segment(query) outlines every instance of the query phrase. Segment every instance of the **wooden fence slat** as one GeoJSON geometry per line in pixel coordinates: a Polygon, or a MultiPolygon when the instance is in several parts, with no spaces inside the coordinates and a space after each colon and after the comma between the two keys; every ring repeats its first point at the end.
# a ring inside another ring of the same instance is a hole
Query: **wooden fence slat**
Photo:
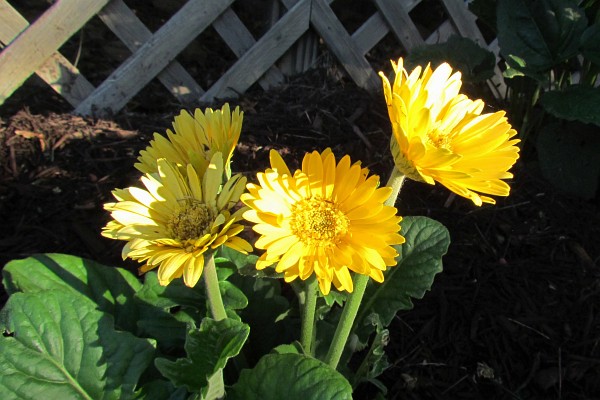
{"type": "MultiPolygon", "coordinates": [[[[94,86],[64,57],[60,53],[56,52],[47,59],[35,73],[42,79],[54,90],[67,100],[74,107],[94,91],[94,86]]],[[[0,0],[0,42],[8,44],[21,32],[25,30],[29,25],[28,21],[24,18],[9,4],[4,0],[0,0]]]]}
{"type": "MultiPolygon", "coordinates": [[[[367,90],[375,91],[380,89],[380,83],[376,74],[361,52],[354,43],[352,39],[326,2],[323,0],[312,0],[311,22],[312,24],[324,41],[357,85],[367,90]]],[[[284,0],[284,4],[288,5],[292,0],[284,0]]]]}
{"type": "MultiPolygon", "coordinates": [[[[357,85],[371,91],[380,91],[380,81],[365,56],[391,31],[406,51],[426,43],[442,43],[453,33],[473,39],[483,47],[492,49],[494,43],[487,45],[476,23],[476,19],[463,0],[438,0],[445,8],[449,17],[424,41],[408,13],[424,0],[375,0],[376,11],[351,36],[329,6],[334,0],[273,0],[275,5],[283,4],[288,11],[257,41],[230,6],[237,0],[189,0],[154,34],[142,23],[123,0],[58,0],[32,26],[4,0],[0,0],[0,50],[3,42],[9,45],[0,53],[0,106],[34,71],[72,104],[76,106],[75,112],[82,114],[117,112],[156,76],[180,102],[206,101],[239,95],[257,81],[265,90],[284,81],[283,65],[303,70],[315,59],[317,50],[315,40],[319,37],[357,85]],[[96,89],[56,50],[96,14],[132,52],[131,56],[124,62],[96,89]],[[239,59],[205,92],[195,80],[175,59],[186,46],[211,25],[239,59]],[[314,40],[300,43],[300,38],[310,34],[314,40]]],[[[506,90],[500,69],[497,65],[490,86],[497,93],[506,90]]]]}
{"type": "Polygon", "coordinates": [[[130,57],[118,68],[83,102],[76,108],[75,112],[81,114],[91,114],[95,111],[100,114],[118,111],[177,56],[187,45],[203,31],[223,12],[231,5],[234,0],[189,0],[185,5],[130,57]]]}
{"type": "Polygon", "coordinates": [[[426,44],[434,44],[443,43],[447,41],[449,37],[456,34],[456,31],[451,21],[446,19],[435,31],[430,34],[430,35],[425,41],[426,44]]]}
{"type": "Polygon", "coordinates": [[[360,27],[352,34],[352,40],[363,56],[364,55],[379,43],[389,32],[389,27],[380,12],[376,12],[360,27]]]}
{"type": "Polygon", "coordinates": [[[109,0],[63,0],[55,3],[37,20],[11,42],[0,54],[0,105],[54,53],[93,16],[106,4],[109,0]]]}
{"type": "Polygon", "coordinates": [[[311,0],[301,0],[293,7],[249,50],[209,89],[202,98],[203,101],[211,101],[217,98],[236,96],[244,91],[249,87],[276,61],[284,54],[287,50],[309,27],[310,4],[311,0]]]}
{"type": "MultiPolygon", "coordinates": [[[[229,8],[218,18],[213,22],[212,26],[231,49],[238,58],[255,45],[256,41],[250,32],[239,18],[235,12],[229,8]]],[[[264,90],[280,84],[285,81],[285,75],[275,66],[271,66],[259,80],[259,83],[264,90]]]]}
{"type": "MultiPolygon", "coordinates": [[[[467,5],[463,2],[459,2],[454,0],[441,0],[458,31],[462,36],[472,39],[479,45],[484,48],[488,48],[487,44],[483,36],[479,30],[475,22],[476,18],[468,9],[467,5]]],[[[494,76],[488,81],[488,85],[493,91],[497,91],[499,93],[504,93],[506,90],[506,84],[504,81],[503,75],[498,65],[496,65],[494,69],[494,76]]]]}
{"type": "Polygon", "coordinates": [[[401,6],[399,2],[384,0],[375,0],[375,4],[387,22],[397,38],[407,51],[413,48],[425,44],[421,36],[406,10],[401,6]]]}
{"type": "Polygon", "coordinates": [[[0,42],[7,45],[21,32],[26,29],[29,25],[28,21],[24,18],[5,0],[0,0],[0,42]]]}
{"type": "Polygon", "coordinates": [[[486,43],[475,22],[476,18],[468,9],[465,2],[453,0],[441,0],[452,21],[456,27],[459,34],[473,40],[479,45],[485,48],[486,47],[486,43]]]}
{"type": "MultiPolygon", "coordinates": [[[[134,53],[145,42],[152,37],[152,33],[125,3],[121,0],[112,0],[97,14],[100,18],[115,35],[134,53]]],[[[198,99],[205,92],[177,61],[172,61],[157,77],[165,87],[181,102],[185,104],[190,103],[198,99]]]]}

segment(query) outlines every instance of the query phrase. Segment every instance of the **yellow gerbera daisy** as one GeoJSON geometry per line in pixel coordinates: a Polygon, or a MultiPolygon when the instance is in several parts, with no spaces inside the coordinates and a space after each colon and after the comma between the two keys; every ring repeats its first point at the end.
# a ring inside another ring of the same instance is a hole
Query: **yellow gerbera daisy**
{"type": "Polygon", "coordinates": [[[106,237],[128,241],[122,250],[123,259],[127,257],[147,263],[140,268],[140,274],[158,267],[158,279],[161,285],[166,285],[172,280],[182,276],[186,285],[193,288],[203,272],[205,257],[222,244],[244,253],[253,249],[248,242],[236,236],[244,229],[239,223],[244,209],[231,213],[245,187],[246,179],[238,174],[221,186],[223,171],[223,156],[215,152],[205,173],[199,175],[191,164],[187,164],[185,174],[181,174],[177,165],[162,158],[157,161],[157,173],[144,175],[141,180],[146,190],[134,187],[112,191],[117,202],[105,204],[105,209],[111,212],[112,220],[105,226],[102,233],[106,237]]]}
{"type": "Polygon", "coordinates": [[[511,187],[501,179],[510,179],[513,175],[508,172],[519,157],[519,148],[514,145],[520,141],[512,138],[517,134],[507,121],[504,111],[482,114],[484,104],[482,100],[471,100],[459,92],[462,83],[460,72],[452,73],[452,68],[445,62],[433,71],[429,65],[423,70],[418,66],[410,74],[404,69],[402,57],[398,63],[391,61],[396,76],[392,87],[384,74],[380,72],[393,132],[391,149],[397,168],[409,178],[433,184],[437,181],[452,191],[473,201],[478,206],[484,202],[493,204],[496,200],[478,193],[501,196],[508,196],[511,187]]]}
{"type": "Polygon", "coordinates": [[[146,149],[141,151],[135,167],[143,173],[152,173],[157,171],[157,160],[164,157],[169,161],[184,166],[190,163],[199,171],[205,170],[208,162],[216,152],[221,152],[225,157],[225,170],[227,178],[231,177],[231,171],[229,165],[233,152],[239,140],[243,119],[243,114],[237,106],[232,114],[227,103],[219,110],[207,108],[204,113],[200,109],[196,109],[193,117],[186,110],[182,110],[180,114],[174,118],[173,126],[174,132],[167,128],[167,138],[158,133],[154,133],[154,138],[146,149]]]}
{"type": "Polygon", "coordinates": [[[277,263],[276,271],[284,274],[285,281],[289,282],[299,278],[303,280],[315,274],[322,293],[328,295],[332,282],[338,290],[353,291],[353,282],[349,270],[369,276],[380,283],[384,280],[383,273],[387,267],[396,265],[397,252],[391,245],[404,243],[404,238],[399,234],[401,217],[396,216],[396,208],[382,204],[391,195],[391,187],[378,188],[379,177],[374,175],[367,178],[368,170],[361,168],[360,163],[351,164],[350,157],[345,155],[337,165],[334,155],[329,148],[320,154],[316,151],[305,155],[301,168],[292,175],[280,155],[274,149],[270,153],[271,168],[257,175],[259,185],[247,184],[248,193],[242,194],[241,199],[250,209],[243,214],[244,218],[254,223],[253,229],[261,235],[254,246],[266,250],[257,261],[257,270],[277,263]]]}

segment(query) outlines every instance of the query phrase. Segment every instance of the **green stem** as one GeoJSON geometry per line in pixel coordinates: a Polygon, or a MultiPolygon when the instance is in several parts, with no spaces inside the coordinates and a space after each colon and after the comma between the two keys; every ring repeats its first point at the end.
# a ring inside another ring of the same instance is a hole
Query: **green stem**
{"type": "Polygon", "coordinates": [[[394,206],[396,202],[405,179],[405,175],[401,173],[398,169],[394,167],[386,185],[392,188],[392,192],[389,198],[385,201],[384,205],[389,206],[394,206]]]}
{"type": "Polygon", "coordinates": [[[315,316],[317,297],[318,284],[315,277],[311,276],[305,283],[305,287],[303,291],[302,317],[301,326],[301,343],[305,352],[308,354],[312,354],[312,345],[314,334],[315,316]]]}
{"type": "MultiPolygon", "coordinates": [[[[369,279],[369,275],[356,274],[354,280],[354,289],[352,293],[345,304],[330,347],[325,360],[332,368],[336,369],[339,362],[348,339],[358,312],[369,279]]],[[[392,188],[392,193],[384,204],[388,206],[393,206],[396,202],[405,177],[397,168],[394,168],[386,185],[392,188]]]]}
{"type": "Polygon", "coordinates": [[[212,316],[217,321],[219,321],[227,318],[226,312],[221,295],[217,273],[213,255],[205,256],[205,265],[203,273],[204,280],[206,289],[206,293],[208,298],[212,316]]]}
{"type": "Polygon", "coordinates": [[[344,306],[344,308],[336,329],[332,342],[326,357],[325,362],[335,369],[336,369],[341,357],[350,333],[369,279],[369,275],[356,274],[354,280],[354,289],[344,306]]]}

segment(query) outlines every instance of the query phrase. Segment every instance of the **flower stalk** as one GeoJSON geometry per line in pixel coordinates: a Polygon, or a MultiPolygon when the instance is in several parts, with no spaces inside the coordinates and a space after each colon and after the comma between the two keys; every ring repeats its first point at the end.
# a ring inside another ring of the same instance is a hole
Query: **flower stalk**
{"type": "MultiPolygon", "coordinates": [[[[325,362],[333,368],[336,369],[353,327],[369,279],[369,275],[356,274],[354,280],[354,290],[348,299],[343,310],[330,347],[326,357],[325,362]]],[[[389,206],[393,206],[396,202],[406,176],[400,172],[397,168],[394,168],[386,185],[392,188],[392,192],[389,198],[385,201],[384,205],[389,206]]]]}
{"type": "Polygon", "coordinates": [[[311,276],[305,283],[301,298],[302,306],[301,337],[301,343],[304,350],[307,354],[313,354],[312,347],[314,335],[315,315],[317,299],[318,284],[315,277],[311,276]]]}
{"type": "Polygon", "coordinates": [[[214,320],[219,321],[227,318],[226,312],[220,291],[217,273],[213,255],[206,256],[203,274],[207,297],[209,301],[209,306],[214,320]]]}

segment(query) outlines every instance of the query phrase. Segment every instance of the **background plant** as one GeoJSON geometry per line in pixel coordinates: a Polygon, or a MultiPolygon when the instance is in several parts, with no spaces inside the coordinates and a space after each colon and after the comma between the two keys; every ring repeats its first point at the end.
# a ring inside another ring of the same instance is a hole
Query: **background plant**
{"type": "MultiPolygon", "coordinates": [[[[475,0],[468,4],[492,37],[498,37],[500,64],[507,86],[506,93],[496,93],[501,108],[506,109],[510,121],[518,132],[525,161],[535,161],[545,178],[564,191],[588,199],[597,195],[600,176],[600,108],[600,89],[597,84],[600,71],[600,3],[596,0],[475,0]]],[[[494,54],[480,47],[470,39],[453,36],[445,43],[422,46],[411,50],[407,60],[409,67],[431,61],[434,66],[445,61],[462,72],[465,81],[476,84],[493,77],[496,61],[494,54]]]]}
{"type": "Polygon", "coordinates": [[[596,157],[600,150],[600,89],[598,85],[598,74],[600,70],[600,2],[593,0],[504,0],[486,1],[476,0],[469,6],[497,36],[501,56],[505,63],[504,75],[509,89],[504,98],[508,114],[523,140],[526,154],[535,154],[543,175],[554,184],[567,192],[589,199],[596,195],[600,176],[600,158],[596,157]]]}

